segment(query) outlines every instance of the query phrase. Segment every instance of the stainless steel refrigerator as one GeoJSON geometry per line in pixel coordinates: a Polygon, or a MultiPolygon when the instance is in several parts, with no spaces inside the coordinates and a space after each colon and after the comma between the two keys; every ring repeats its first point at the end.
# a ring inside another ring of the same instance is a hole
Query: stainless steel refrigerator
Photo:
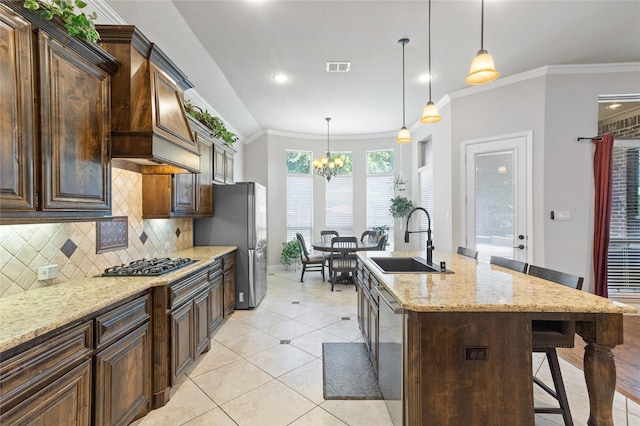
{"type": "Polygon", "coordinates": [[[215,245],[233,245],[238,246],[236,261],[236,309],[256,308],[266,293],[267,285],[267,207],[266,188],[258,183],[252,182],[242,182],[231,185],[217,185],[213,187],[214,203],[214,216],[207,218],[198,218],[194,220],[194,246],[215,245]]]}

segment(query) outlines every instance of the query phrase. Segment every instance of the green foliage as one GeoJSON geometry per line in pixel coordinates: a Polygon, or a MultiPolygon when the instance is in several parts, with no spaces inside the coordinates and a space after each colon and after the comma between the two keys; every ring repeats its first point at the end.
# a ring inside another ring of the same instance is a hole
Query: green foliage
{"type": "Polygon", "coordinates": [[[287,151],[286,164],[286,172],[292,174],[311,174],[311,156],[309,151],[287,151]]]}
{"type": "Polygon", "coordinates": [[[384,173],[393,173],[394,167],[394,150],[382,150],[380,151],[371,151],[367,152],[367,173],[371,174],[384,173]]]}
{"type": "Polygon", "coordinates": [[[337,153],[332,153],[333,158],[334,157],[339,157],[343,159],[342,175],[343,174],[351,174],[352,172],[352,153],[348,152],[341,153],[339,152],[337,153]]]}
{"type": "Polygon", "coordinates": [[[377,232],[378,235],[385,235],[390,229],[390,227],[386,225],[382,225],[378,226],[375,226],[371,227],[372,230],[377,232]]]}
{"type": "Polygon", "coordinates": [[[213,137],[223,140],[227,146],[232,146],[239,138],[233,133],[227,130],[222,120],[218,117],[214,117],[206,110],[204,111],[200,108],[191,104],[191,103],[188,99],[184,104],[185,111],[191,116],[211,130],[213,134],[213,137]]]}
{"type": "Polygon", "coordinates": [[[291,265],[292,261],[295,262],[300,255],[300,247],[296,239],[293,239],[287,242],[282,243],[283,246],[280,259],[280,263],[287,266],[291,265]]]}
{"type": "Polygon", "coordinates": [[[82,9],[88,5],[82,0],[25,0],[23,6],[27,9],[36,11],[43,19],[51,20],[57,15],[64,23],[64,27],[71,36],[75,36],[91,43],[95,43],[100,38],[93,22],[97,17],[96,13],[94,12],[88,16],[81,12],[76,14],[75,8],[82,9]]]}
{"type": "Polygon", "coordinates": [[[389,208],[389,211],[394,218],[399,218],[406,217],[410,213],[413,208],[413,204],[412,201],[405,197],[397,196],[391,199],[391,204],[389,208]]]}

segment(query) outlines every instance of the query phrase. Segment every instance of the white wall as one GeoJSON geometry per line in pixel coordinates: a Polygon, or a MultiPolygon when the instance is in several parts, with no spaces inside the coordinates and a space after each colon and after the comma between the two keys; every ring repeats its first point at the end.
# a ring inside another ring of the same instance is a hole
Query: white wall
{"type": "Polygon", "coordinates": [[[443,121],[428,126],[434,141],[434,198],[436,230],[435,246],[440,249],[448,250],[465,243],[465,188],[463,144],[467,141],[532,130],[533,134],[533,201],[532,210],[533,242],[532,263],[580,275],[585,277],[585,290],[590,291],[592,234],[593,230],[593,198],[592,147],[590,143],[575,141],[578,136],[594,136],[597,132],[597,95],[640,93],[640,67],[636,64],[629,66],[613,66],[608,70],[602,67],[551,67],[534,71],[502,82],[494,88],[469,89],[452,95],[450,102],[439,110],[443,121]],[[571,210],[572,221],[560,222],[550,220],[550,210],[571,210]],[[451,207],[451,219],[447,222],[447,208],[451,207]],[[624,72],[609,72],[621,68],[624,72]]]}
{"type": "Polygon", "coordinates": [[[599,95],[640,93],[640,67],[636,66],[636,72],[622,72],[567,74],[550,74],[546,79],[544,164],[542,170],[535,169],[544,175],[542,215],[545,245],[543,255],[534,259],[548,267],[559,269],[585,277],[585,291],[593,291],[592,274],[593,203],[593,144],[588,141],[576,142],[577,136],[588,137],[597,135],[597,100],[599,95]],[[568,222],[551,221],[549,214],[550,210],[570,210],[572,220],[568,222]]]}

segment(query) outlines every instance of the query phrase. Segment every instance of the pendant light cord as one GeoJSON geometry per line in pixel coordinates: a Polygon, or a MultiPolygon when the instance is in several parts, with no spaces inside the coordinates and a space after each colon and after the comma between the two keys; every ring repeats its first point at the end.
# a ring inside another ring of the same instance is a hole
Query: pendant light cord
{"type": "Polygon", "coordinates": [[[428,57],[429,65],[429,102],[433,101],[432,100],[431,79],[432,81],[431,64],[431,0],[429,0],[428,7],[428,15],[429,13],[428,22],[428,47],[429,53],[428,57]]]}
{"type": "Polygon", "coordinates": [[[481,0],[481,50],[483,50],[483,36],[484,30],[483,32],[484,22],[484,0],[481,0]]]}
{"type": "Polygon", "coordinates": [[[403,127],[406,127],[405,122],[405,46],[406,42],[403,42],[402,45],[403,46],[402,51],[402,59],[403,65],[402,70],[403,74],[402,78],[403,98],[403,127]]]}
{"type": "Polygon", "coordinates": [[[329,160],[330,153],[330,151],[329,146],[330,148],[329,141],[330,141],[329,136],[329,123],[331,119],[331,118],[328,117],[324,119],[327,121],[327,157],[329,160]]]}

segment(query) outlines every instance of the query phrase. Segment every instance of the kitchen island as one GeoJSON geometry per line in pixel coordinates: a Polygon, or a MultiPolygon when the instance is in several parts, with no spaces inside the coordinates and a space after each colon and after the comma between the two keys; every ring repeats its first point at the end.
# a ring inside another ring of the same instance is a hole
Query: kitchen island
{"type": "MultiPolygon", "coordinates": [[[[615,366],[610,349],[623,343],[622,329],[623,313],[635,313],[635,308],[538,278],[451,253],[434,252],[434,264],[444,261],[452,273],[404,274],[385,274],[370,258],[377,257],[422,256],[416,252],[359,252],[358,256],[364,276],[387,292],[404,309],[402,329],[402,392],[400,421],[407,425],[502,425],[507,424],[534,425],[532,366],[532,321],[543,321],[575,324],[576,331],[586,342],[584,368],[590,403],[590,425],[613,425],[612,405],[615,388],[615,366]]],[[[390,380],[386,373],[385,345],[390,344],[382,338],[389,330],[380,319],[379,335],[370,327],[368,341],[379,345],[380,352],[370,344],[374,359],[380,358],[380,382],[390,380]]],[[[376,302],[383,316],[384,297],[376,302]]],[[[372,291],[369,296],[375,298],[383,293],[372,291]]]]}

